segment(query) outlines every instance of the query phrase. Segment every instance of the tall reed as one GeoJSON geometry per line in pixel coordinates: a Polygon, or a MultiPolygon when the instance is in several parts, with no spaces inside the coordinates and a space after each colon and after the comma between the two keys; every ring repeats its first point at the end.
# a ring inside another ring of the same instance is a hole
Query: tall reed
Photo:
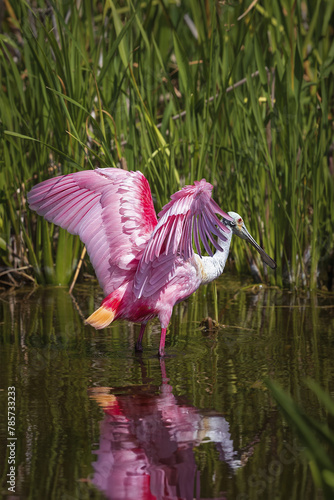
{"type": "MultiPolygon", "coordinates": [[[[8,1],[0,38],[1,163],[0,256],[6,266],[20,267],[32,265],[37,281],[44,283],[68,283],[80,253],[79,243],[69,236],[47,225],[27,209],[26,193],[34,183],[53,175],[85,168],[124,165],[129,169],[139,169],[149,178],[157,211],[167,202],[170,194],[185,184],[204,177],[215,186],[214,196],[223,208],[240,212],[254,236],[278,262],[276,274],[264,272],[263,278],[272,283],[314,287],[327,284],[328,276],[319,274],[333,261],[333,171],[332,133],[334,46],[331,25],[334,7],[331,1],[313,2],[268,1],[249,5],[246,1],[225,3],[206,0],[178,2],[107,2],[95,5],[85,0],[79,2],[42,2],[37,9],[24,2],[8,1]]],[[[246,271],[252,253],[239,242],[234,242],[232,253],[238,272],[246,271]]],[[[259,268],[263,269],[258,256],[252,255],[259,268]]]]}

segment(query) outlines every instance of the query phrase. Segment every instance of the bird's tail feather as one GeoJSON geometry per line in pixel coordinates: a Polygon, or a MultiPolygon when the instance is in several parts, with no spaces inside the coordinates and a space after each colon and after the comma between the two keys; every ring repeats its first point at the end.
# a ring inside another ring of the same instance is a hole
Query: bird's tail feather
{"type": "Polygon", "coordinates": [[[90,324],[92,326],[97,329],[101,329],[107,327],[113,320],[115,316],[115,310],[108,308],[103,305],[100,307],[89,316],[85,321],[86,324],[90,324]]]}

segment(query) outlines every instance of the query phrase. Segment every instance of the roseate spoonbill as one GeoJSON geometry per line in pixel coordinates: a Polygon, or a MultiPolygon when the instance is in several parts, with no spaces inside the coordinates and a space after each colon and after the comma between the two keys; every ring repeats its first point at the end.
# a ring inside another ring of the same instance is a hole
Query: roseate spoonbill
{"type": "Polygon", "coordinates": [[[142,340],[147,322],[157,316],[161,324],[159,355],[164,356],[166,330],[169,323],[174,305],[190,296],[201,284],[210,282],[222,274],[228,255],[233,233],[248,241],[257,249],[265,263],[275,269],[276,264],[253,239],[247,230],[241,217],[234,212],[224,213],[211,197],[212,186],[203,179],[185,187],[171,196],[171,200],[160,212],[157,220],[148,181],[140,171],[131,172],[115,168],[99,168],[94,170],[82,171],[49,179],[34,186],[28,194],[29,207],[49,221],[66,229],[71,233],[78,235],[86,247],[99,282],[106,296],[100,307],[87,318],[86,322],[97,329],[105,328],[117,318],[142,323],[135,349],[142,350],[142,340]],[[200,239],[209,256],[201,256],[200,239]],[[217,250],[213,256],[208,239],[217,250]],[[193,251],[193,239],[198,255],[193,251]]]}

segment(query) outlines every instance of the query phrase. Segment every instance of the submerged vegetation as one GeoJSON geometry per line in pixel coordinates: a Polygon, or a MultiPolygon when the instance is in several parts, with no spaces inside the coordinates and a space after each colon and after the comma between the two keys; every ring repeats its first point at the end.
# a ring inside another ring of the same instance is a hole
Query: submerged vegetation
{"type": "MultiPolygon", "coordinates": [[[[81,169],[110,166],[141,170],[149,180],[157,211],[168,201],[170,195],[183,185],[204,177],[215,186],[214,197],[224,210],[235,210],[242,214],[251,233],[278,263],[276,274],[270,272],[262,278],[272,284],[332,288],[334,257],[333,247],[334,197],[333,129],[334,63],[333,1],[293,1],[289,0],[252,2],[178,1],[122,1],[118,2],[5,0],[5,10],[0,15],[0,79],[0,198],[0,281],[15,284],[23,278],[43,283],[68,284],[72,278],[81,250],[81,242],[28,211],[25,194],[35,183],[51,176],[81,169]]],[[[256,256],[242,243],[234,242],[231,254],[237,271],[242,273],[251,262],[267,273],[256,256]]]]}

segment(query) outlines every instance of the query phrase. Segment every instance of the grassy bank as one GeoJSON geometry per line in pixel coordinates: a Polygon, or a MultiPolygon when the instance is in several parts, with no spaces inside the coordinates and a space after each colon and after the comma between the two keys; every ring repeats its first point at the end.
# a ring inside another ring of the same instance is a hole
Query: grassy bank
{"type": "MultiPolygon", "coordinates": [[[[239,212],[253,235],[279,264],[276,272],[262,278],[280,286],[332,286],[334,197],[333,190],[333,120],[334,70],[333,2],[329,1],[229,2],[198,1],[96,2],[81,1],[29,2],[6,0],[1,20],[0,51],[0,162],[0,253],[3,269],[18,268],[16,272],[0,276],[0,281],[19,283],[22,278],[36,280],[40,283],[66,284],[70,282],[80,254],[80,243],[70,235],[47,224],[27,209],[26,194],[33,184],[50,176],[86,168],[126,165],[128,169],[139,169],[149,178],[157,212],[180,186],[204,177],[215,186],[215,198],[222,208],[239,212]]],[[[238,272],[248,271],[252,253],[242,242],[233,242],[231,255],[238,272]]],[[[262,274],[267,272],[256,260],[262,274]]]]}

